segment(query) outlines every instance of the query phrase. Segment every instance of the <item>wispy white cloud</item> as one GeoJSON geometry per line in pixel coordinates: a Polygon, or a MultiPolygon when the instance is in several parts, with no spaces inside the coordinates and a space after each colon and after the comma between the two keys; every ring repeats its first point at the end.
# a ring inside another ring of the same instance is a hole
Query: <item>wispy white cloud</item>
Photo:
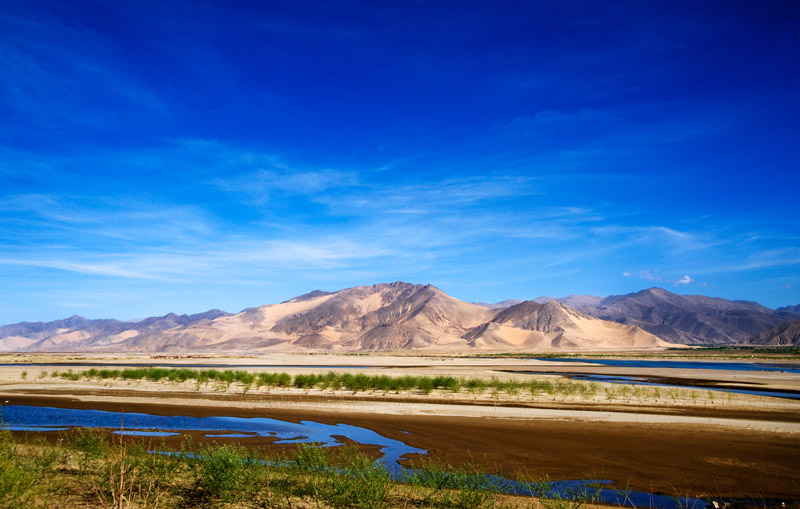
{"type": "Polygon", "coordinates": [[[233,177],[215,179],[210,182],[225,191],[242,195],[252,199],[256,205],[266,205],[275,193],[295,195],[317,195],[332,189],[355,186],[359,183],[357,176],[354,172],[346,172],[328,169],[313,171],[297,171],[285,166],[274,163],[271,169],[259,169],[253,172],[233,177]]]}
{"type": "MultiPolygon", "coordinates": [[[[197,235],[208,234],[212,229],[212,220],[206,212],[193,205],[162,204],[130,198],[58,195],[48,194],[11,195],[0,199],[0,214],[7,218],[15,217],[23,224],[28,225],[30,235],[43,234],[51,237],[59,231],[63,235],[70,235],[73,241],[82,241],[75,234],[134,241],[146,245],[156,240],[173,242],[190,239],[197,235]]],[[[0,234],[4,231],[0,225],[0,234]]]]}
{"type": "MultiPolygon", "coordinates": [[[[681,286],[693,283],[697,283],[697,281],[688,275],[685,275],[681,277],[673,278],[662,276],[656,270],[656,273],[650,270],[641,270],[637,271],[623,271],[622,276],[627,278],[634,277],[641,280],[656,282],[662,282],[671,284],[674,286],[681,286]]],[[[706,282],[701,283],[701,285],[706,286],[706,282]]]]}
{"type": "Polygon", "coordinates": [[[345,236],[329,237],[321,237],[313,240],[289,239],[243,242],[226,249],[214,251],[213,255],[219,264],[251,264],[274,263],[281,267],[300,267],[327,268],[344,267],[355,262],[381,258],[402,256],[402,252],[376,243],[369,243],[358,240],[350,240],[345,236]]]}
{"type": "Polygon", "coordinates": [[[651,281],[662,281],[661,277],[654,275],[649,271],[645,270],[646,271],[640,271],[639,274],[639,278],[651,281]]]}
{"type": "Polygon", "coordinates": [[[332,195],[320,197],[319,201],[329,206],[332,211],[350,213],[356,210],[362,210],[366,214],[373,214],[377,212],[391,212],[397,210],[413,210],[417,212],[426,211],[432,215],[440,213],[445,209],[477,207],[482,208],[509,199],[533,196],[538,193],[535,183],[536,179],[510,175],[488,175],[479,177],[451,178],[423,183],[408,183],[402,182],[377,185],[364,182],[357,192],[343,195],[332,195]]]}
{"type": "Polygon", "coordinates": [[[734,251],[735,257],[712,264],[697,264],[692,268],[692,272],[698,274],[722,274],[764,270],[782,267],[800,267],[800,247],[789,247],[781,249],[761,248],[754,247],[742,252],[738,249],[734,251]]]}
{"type": "Polygon", "coordinates": [[[630,209],[618,209],[614,204],[587,200],[561,201],[549,196],[542,178],[500,173],[429,179],[403,178],[400,167],[389,176],[384,171],[307,165],[262,148],[242,147],[212,140],[184,139],[154,149],[98,153],[75,160],[46,159],[42,162],[64,182],[76,181],[66,189],[0,196],[0,265],[9,272],[64,273],[92,280],[165,283],[178,286],[204,283],[252,288],[294,278],[344,283],[418,278],[423,281],[465,279],[476,285],[493,278],[519,285],[569,278],[590,278],[609,271],[631,279],[681,286],[713,281],[709,276],[727,271],[800,265],[800,255],[795,248],[765,249],[777,240],[768,231],[743,243],[715,227],[713,220],[652,224],[630,209]],[[67,168],[83,164],[99,168],[115,164],[119,172],[164,175],[167,170],[181,186],[176,193],[158,192],[170,182],[157,182],[152,193],[118,194],[82,188],[67,168]]]}
{"type": "MultiPolygon", "coordinates": [[[[163,259],[155,260],[151,257],[147,257],[151,263],[147,264],[145,259],[128,260],[127,262],[115,261],[104,261],[84,262],[50,258],[44,257],[12,258],[0,258],[0,266],[18,266],[50,269],[86,275],[133,279],[179,282],[180,280],[166,275],[163,273],[175,270],[174,266],[169,268],[163,259]]],[[[185,273],[186,269],[185,264],[180,270],[185,273]]]]}
{"type": "Polygon", "coordinates": [[[232,236],[221,235],[214,240],[208,239],[199,250],[182,249],[177,242],[172,251],[143,246],[109,251],[86,249],[66,249],[53,253],[51,249],[37,254],[25,249],[26,257],[0,257],[0,266],[17,266],[50,269],[86,275],[171,282],[188,282],[202,278],[225,278],[247,273],[256,278],[279,274],[283,271],[289,270],[346,268],[354,264],[390,258],[397,259],[403,256],[402,252],[375,244],[337,238],[309,240],[292,239],[274,240],[242,240],[232,236]]]}
{"type": "Polygon", "coordinates": [[[106,107],[108,102],[128,105],[123,115],[163,116],[168,109],[152,89],[119,65],[120,60],[111,48],[115,47],[106,37],[83,26],[72,25],[59,17],[51,10],[30,6],[29,10],[21,8],[0,13],[0,28],[5,35],[0,41],[0,86],[7,105],[43,127],[54,122],[60,125],[82,124],[107,127],[119,121],[120,112],[106,107]]]}
{"type": "Polygon", "coordinates": [[[707,235],[686,231],[682,231],[674,228],[661,225],[643,225],[616,224],[612,222],[594,228],[593,231],[596,235],[609,238],[623,238],[634,243],[646,245],[658,245],[668,248],[672,251],[682,253],[705,249],[710,246],[710,239],[707,235]]]}
{"type": "Polygon", "coordinates": [[[650,270],[641,270],[634,273],[630,271],[623,272],[623,277],[636,277],[639,279],[651,281],[662,281],[661,277],[653,274],[650,270]]]}

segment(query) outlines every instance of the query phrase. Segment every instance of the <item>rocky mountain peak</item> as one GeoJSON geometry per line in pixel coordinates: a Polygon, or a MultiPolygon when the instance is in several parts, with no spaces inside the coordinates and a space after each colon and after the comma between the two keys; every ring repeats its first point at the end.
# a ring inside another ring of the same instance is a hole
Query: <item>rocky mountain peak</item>
{"type": "MultiPolygon", "coordinates": [[[[657,287],[630,294],[605,297],[573,295],[562,299],[542,297],[532,301],[504,301],[501,306],[470,304],[451,297],[435,286],[396,281],[329,292],[316,290],[279,304],[251,308],[234,315],[217,310],[190,315],[172,313],[135,322],[92,320],[77,316],[51,322],[21,323],[0,327],[0,351],[123,350],[144,352],[218,349],[252,351],[292,349],[368,350],[420,348],[530,348],[534,349],[660,347],[673,343],[741,343],[782,323],[795,307],[775,312],[756,303],[692,295],[678,295],[657,287]]],[[[752,341],[762,344],[785,344],[794,340],[794,323],[752,341]]]]}

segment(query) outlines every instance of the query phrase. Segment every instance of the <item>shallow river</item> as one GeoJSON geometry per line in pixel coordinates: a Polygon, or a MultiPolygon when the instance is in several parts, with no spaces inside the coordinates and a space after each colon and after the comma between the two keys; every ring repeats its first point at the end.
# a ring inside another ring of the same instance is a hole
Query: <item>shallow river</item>
{"type": "Polygon", "coordinates": [[[621,359],[596,359],[574,358],[538,358],[532,357],[532,359],[554,362],[587,363],[606,366],[621,367],[680,369],[702,369],[736,371],[762,371],[796,373],[800,374],[800,368],[797,364],[767,363],[756,362],[752,363],[734,362],[683,361],[665,360],[621,359]]]}
{"type": "Polygon", "coordinates": [[[385,437],[369,429],[343,424],[329,425],[311,421],[291,422],[267,418],[246,418],[221,416],[207,417],[165,416],[137,413],[121,413],[102,411],[14,405],[2,407],[1,416],[5,424],[13,430],[40,431],[65,430],[75,427],[94,428],[108,428],[118,433],[145,436],[164,436],[180,434],[180,430],[206,431],[208,437],[233,436],[245,437],[250,436],[275,437],[278,444],[295,443],[313,443],[325,446],[336,446],[344,443],[336,437],[345,437],[355,442],[380,446],[384,456],[382,461],[390,471],[400,468],[398,462],[403,455],[413,453],[426,454],[424,450],[412,447],[402,442],[385,437]]]}
{"type": "MultiPolygon", "coordinates": [[[[379,460],[396,478],[402,479],[405,469],[399,463],[404,455],[413,453],[426,454],[425,450],[416,448],[401,441],[388,438],[366,428],[343,424],[330,425],[311,421],[296,423],[266,418],[160,416],[140,413],[125,413],[17,405],[0,406],[0,419],[3,428],[22,431],[52,432],[80,427],[106,429],[110,432],[142,436],[156,436],[177,435],[186,430],[207,432],[206,437],[227,436],[247,437],[252,436],[276,437],[276,443],[312,443],[328,446],[343,445],[342,436],[357,443],[378,445],[384,456],[379,460]]],[[[505,492],[529,495],[535,494],[559,498],[594,498],[601,502],[628,506],[666,509],[711,507],[710,503],[704,500],[653,494],[644,492],[616,490],[609,486],[613,482],[606,480],[582,480],[560,481],[544,484],[519,483],[497,476],[487,476],[495,488],[505,492]]]]}

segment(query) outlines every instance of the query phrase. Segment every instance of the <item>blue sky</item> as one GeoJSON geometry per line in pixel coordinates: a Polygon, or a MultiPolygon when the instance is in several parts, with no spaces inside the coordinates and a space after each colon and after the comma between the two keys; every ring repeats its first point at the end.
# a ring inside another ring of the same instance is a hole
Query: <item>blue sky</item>
{"type": "Polygon", "coordinates": [[[661,286],[675,292],[755,300],[771,307],[800,303],[800,93],[800,6],[795,2],[581,2],[200,2],[196,1],[64,2],[27,0],[0,4],[0,323],[54,319],[74,314],[125,319],[219,308],[230,311],[281,301],[318,288],[329,290],[396,280],[433,284],[461,300],[486,302],[575,294],[610,295],[661,286]]]}

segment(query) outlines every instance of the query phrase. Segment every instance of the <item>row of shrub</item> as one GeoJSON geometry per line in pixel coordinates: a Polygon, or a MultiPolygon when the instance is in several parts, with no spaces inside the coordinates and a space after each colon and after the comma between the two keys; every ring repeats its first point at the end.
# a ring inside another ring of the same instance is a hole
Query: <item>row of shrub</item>
{"type": "Polygon", "coordinates": [[[472,394],[479,394],[489,390],[513,395],[526,391],[534,394],[545,393],[551,395],[580,396],[589,397],[598,394],[599,386],[594,382],[586,383],[564,380],[551,381],[534,379],[528,380],[490,378],[492,379],[455,377],[450,375],[424,376],[406,375],[402,376],[374,375],[331,372],[324,374],[298,374],[293,377],[287,373],[256,373],[240,370],[227,370],[148,367],[144,368],[110,369],[91,369],[81,372],[68,371],[61,373],[54,371],[51,376],[73,380],[90,379],[169,381],[175,383],[191,381],[201,384],[215,382],[229,385],[236,382],[248,387],[294,387],[304,389],[320,389],[362,391],[376,390],[385,392],[418,391],[428,395],[437,389],[457,393],[465,390],[472,394]]]}
{"type": "MultiPolygon", "coordinates": [[[[481,394],[490,391],[512,395],[528,392],[534,396],[543,394],[561,397],[594,397],[601,393],[608,400],[619,399],[623,400],[649,398],[670,400],[685,399],[695,400],[702,396],[709,400],[714,400],[714,392],[622,384],[601,386],[594,382],[580,382],[568,380],[552,380],[531,379],[527,380],[491,378],[492,379],[454,377],[446,375],[430,376],[399,376],[340,373],[331,371],[325,374],[298,374],[293,377],[287,373],[251,372],[240,370],[227,370],[148,367],[150,368],[103,369],[94,368],[80,372],[69,370],[64,372],[52,371],[49,376],[73,380],[87,379],[110,380],[146,380],[179,383],[193,381],[198,384],[219,383],[225,388],[234,383],[241,383],[245,392],[251,388],[272,387],[331,390],[402,392],[420,392],[427,395],[438,389],[455,393],[466,391],[472,394],[481,394]]],[[[47,377],[47,372],[43,371],[39,378],[47,377]]],[[[732,395],[728,393],[726,397],[730,400],[732,395]]]]}
{"type": "MultiPolygon", "coordinates": [[[[196,445],[187,440],[175,451],[162,444],[110,437],[106,431],[84,430],[58,440],[58,447],[43,441],[31,443],[20,442],[7,431],[0,430],[0,508],[54,507],[250,507],[273,508],[309,507],[322,508],[354,507],[358,508],[419,507],[464,508],[499,507],[577,507],[588,501],[589,494],[577,494],[578,501],[566,503],[559,498],[536,500],[528,496],[501,494],[479,466],[469,464],[457,468],[426,462],[394,479],[385,468],[354,448],[338,447],[333,449],[303,445],[289,456],[273,456],[238,445],[196,445]]],[[[538,483],[517,481],[525,493],[554,496],[547,480],[538,483]]]]}

